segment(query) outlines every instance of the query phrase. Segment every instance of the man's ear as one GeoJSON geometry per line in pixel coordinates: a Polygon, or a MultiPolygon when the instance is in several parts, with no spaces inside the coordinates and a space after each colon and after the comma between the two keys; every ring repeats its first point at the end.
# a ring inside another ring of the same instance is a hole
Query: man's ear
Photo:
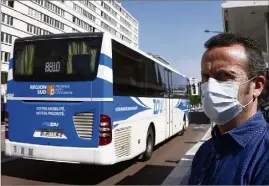
{"type": "Polygon", "coordinates": [[[254,79],[256,79],[254,88],[253,95],[255,98],[259,97],[263,90],[265,83],[265,77],[263,76],[259,76],[254,79]]]}

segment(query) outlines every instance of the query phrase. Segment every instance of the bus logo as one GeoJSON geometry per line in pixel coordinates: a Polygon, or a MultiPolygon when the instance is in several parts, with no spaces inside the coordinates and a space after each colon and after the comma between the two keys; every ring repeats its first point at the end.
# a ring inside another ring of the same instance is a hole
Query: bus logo
{"type": "Polygon", "coordinates": [[[54,91],[55,93],[54,89],[55,91],[54,86],[54,85],[49,85],[47,88],[47,94],[50,95],[54,95],[54,91]]]}
{"type": "Polygon", "coordinates": [[[155,115],[163,112],[164,110],[164,104],[163,100],[155,99],[153,99],[154,106],[153,113],[155,115]]]}

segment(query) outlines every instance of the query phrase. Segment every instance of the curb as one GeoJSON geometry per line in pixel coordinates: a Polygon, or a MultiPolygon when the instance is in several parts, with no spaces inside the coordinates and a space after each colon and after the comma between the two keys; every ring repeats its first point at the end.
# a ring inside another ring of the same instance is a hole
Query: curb
{"type": "Polygon", "coordinates": [[[188,151],[187,152],[181,160],[168,176],[166,178],[161,185],[186,185],[188,184],[188,180],[189,174],[190,176],[192,162],[193,158],[197,151],[204,142],[211,138],[211,129],[213,128],[209,128],[201,140],[197,143],[188,151]]]}

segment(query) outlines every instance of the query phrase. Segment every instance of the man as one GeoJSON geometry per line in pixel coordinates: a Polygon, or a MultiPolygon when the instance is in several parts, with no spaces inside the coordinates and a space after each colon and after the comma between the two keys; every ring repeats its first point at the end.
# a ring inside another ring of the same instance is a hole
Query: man
{"type": "Polygon", "coordinates": [[[226,33],[222,33],[208,40],[204,45],[207,49],[202,58],[201,67],[202,83],[201,87],[202,93],[202,103],[205,113],[212,121],[216,123],[212,131],[212,138],[207,141],[200,147],[193,160],[191,172],[189,179],[189,185],[203,184],[244,185],[269,184],[269,126],[266,122],[262,114],[258,109],[258,101],[264,87],[265,81],[264,73],[266,68],[262,54],[256,42],[250,38],[235,34],[226,33]]]}

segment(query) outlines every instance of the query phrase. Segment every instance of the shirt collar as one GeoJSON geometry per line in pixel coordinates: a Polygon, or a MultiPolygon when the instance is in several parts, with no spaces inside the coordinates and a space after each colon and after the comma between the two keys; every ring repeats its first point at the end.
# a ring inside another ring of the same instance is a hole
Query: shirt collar
{"type": "MultiPolygon", "coordinates": [[[[261,111],[258,111],[256,114],[237,127],[231,130],[226,133],[227,134],[238,144],[242,147],[245,147],[253,136],[258,134],[264,131],[264,130],[268,125],[265,120],[261,111]]],[[[212,132],[212,136],[215,141],[220,141],[218,140],[222,138],[218,127],[217,125],[213,128],[212,132]]]]}

